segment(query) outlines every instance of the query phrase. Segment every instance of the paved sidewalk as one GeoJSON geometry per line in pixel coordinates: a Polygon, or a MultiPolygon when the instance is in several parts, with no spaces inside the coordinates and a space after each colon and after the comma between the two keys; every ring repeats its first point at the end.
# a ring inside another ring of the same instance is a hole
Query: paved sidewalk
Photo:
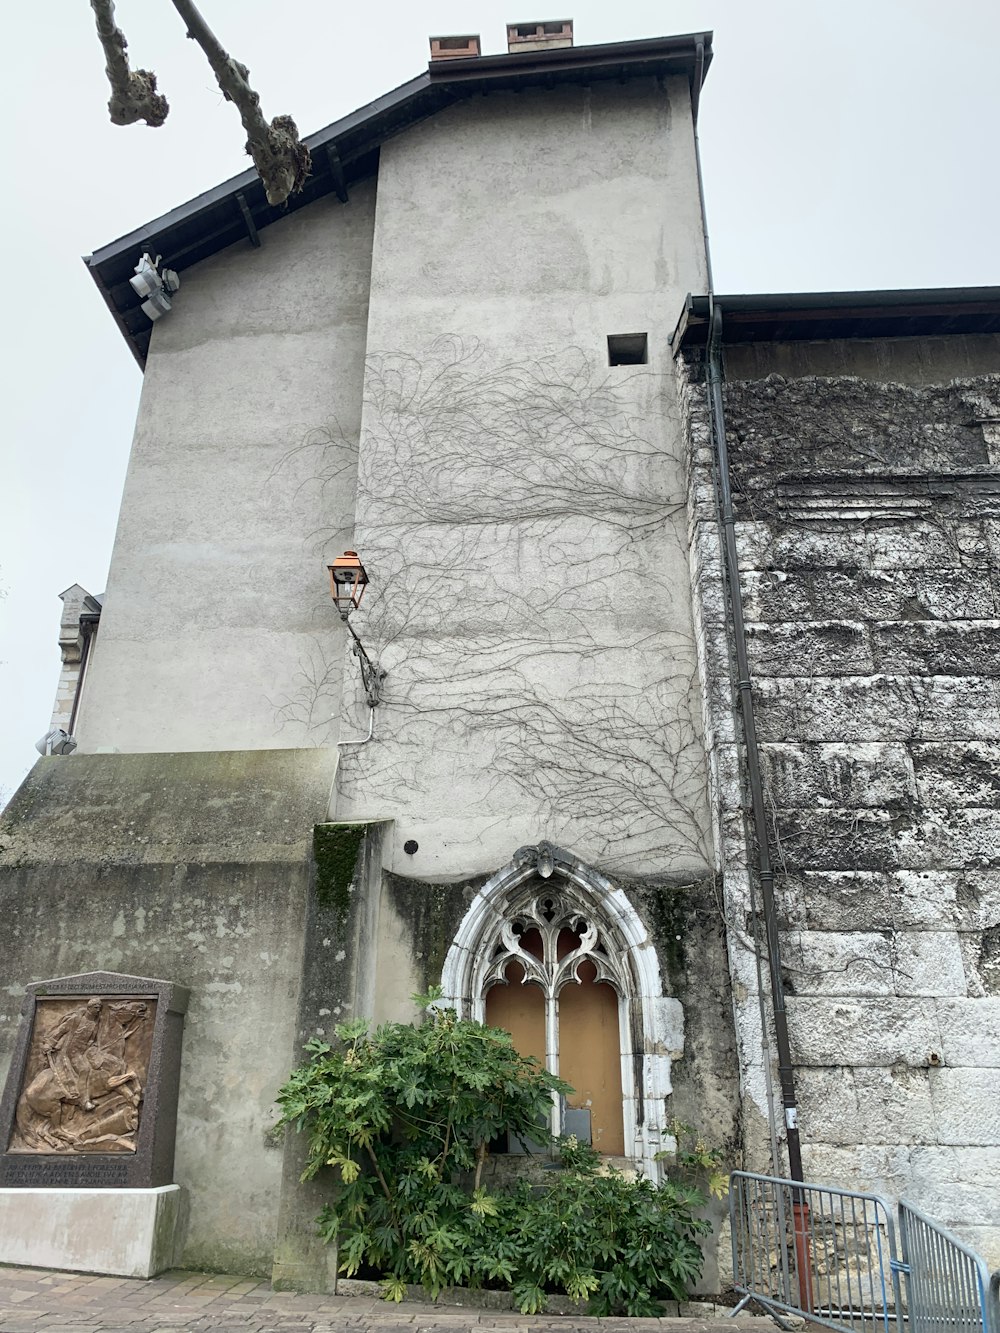
{"type": "Polygon", "coordinates": [[[0,1266],[0,1333],[37,1333],[44,1329],[65,1333],[285,1333],[458,1333],[465,1328],[481,1332],[530,1328],[535,1333],[573,1333],[574,1329],[602,1333],[729,1333],[774,1329],[772,1324],[742,1316],[734,1320],[585,1319],[578,1316],[522,1316],[515,1313],[409,1303],[395,1306],[370,1297],[340,1297],[272,1292],[269,1283],[232,1277],[175,1271],[149,1281],[91,1276],[0,1266]]]}

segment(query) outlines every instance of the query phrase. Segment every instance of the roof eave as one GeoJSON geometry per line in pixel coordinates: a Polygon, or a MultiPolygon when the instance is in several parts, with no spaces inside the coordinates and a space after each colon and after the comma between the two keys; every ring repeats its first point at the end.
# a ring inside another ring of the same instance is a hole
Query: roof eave
{"type": "Polygon", "coordinates": [[[258,231],[331,192],[346,201],[349,184],[374,173],[379,145],[462,97],[509,87],[550,88],[561,82],[686,74],[692,86],[703,81],[711,60],[711,32],[673,37],[435,62],[427,71],[340,120],[304,138],[315,164],[304,191],[279,209],[268,205],[256,172],[252,167],[83,258],[140,367],[144,366],[152,326],[127,282],[142,251],[162,254],[165,265],[179,271],[242,239],[256,245],[258,231]]]}
{"type": "Polygon", "coordinates": [[[434,82],[466,82],[493,76],[517,75],[521,77],[538,72],[563,71],[578,67],[596,70],[612,65],[622,65],[631,68],[646,62],[670,60],[683,67],[683,72],[695,73],[699,43],[705,55],[701,76],[705,76],[712,57],[712,32],[703,32],[623,42],[552,48],[452,60],[435,60],[430,63],[428,73],[434,82]]]}
{"type": "Polygon", "coordinates": [[[974,333],[1000,333],[1000,287],[979,287],[802,293],[721,295],[713,297],[688,295],[670,341],[675,355],[686,347],[706,345],[709,334],[712,301],[723,312],[723,342],[727,344],[774,341],[818,341],[836,338],[879,338],[974,333]]]}

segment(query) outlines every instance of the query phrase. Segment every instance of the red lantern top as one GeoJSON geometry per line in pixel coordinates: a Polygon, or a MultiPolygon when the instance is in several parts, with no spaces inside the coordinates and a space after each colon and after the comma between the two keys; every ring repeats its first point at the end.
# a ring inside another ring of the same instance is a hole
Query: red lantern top
{"type": "Polygon", "coordinates": [[[359,606],[368,582],[368,576],[356,552],[348,549],[328,566],[331,584],[331,594],[339,612],[345,620],[352,610],[356,610],[359,606]]]}

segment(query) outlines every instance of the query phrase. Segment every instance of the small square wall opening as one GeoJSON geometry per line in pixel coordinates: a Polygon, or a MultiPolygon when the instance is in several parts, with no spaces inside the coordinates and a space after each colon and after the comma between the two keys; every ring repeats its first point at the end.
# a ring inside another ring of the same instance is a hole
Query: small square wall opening
{"type": "Polygon", "coordinates": [[[609,366],[644,365],[648,363],[648,334],[643,332],[622,334],[607,335],[609,366]]]}

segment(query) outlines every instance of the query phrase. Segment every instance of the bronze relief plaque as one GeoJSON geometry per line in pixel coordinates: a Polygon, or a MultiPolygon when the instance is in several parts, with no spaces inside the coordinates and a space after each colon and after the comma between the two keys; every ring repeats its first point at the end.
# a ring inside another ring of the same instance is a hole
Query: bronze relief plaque
{"type": "Polygon", "coordinates": [[[37,999],[28,1054],[8,1150],[19,1153],[134,1153],[148,1074],[157,1001],[153,996],[98,996],[37,999]]]}
{"type": "Polygon", "coordinates": [[[32,1188],[150,1188],[172,1183],[184,1016],[190,996],[186,988],[172,981],[100,971],[28,983],[14,1050],[0,1105],[0,1186],[32,1188]]]}

